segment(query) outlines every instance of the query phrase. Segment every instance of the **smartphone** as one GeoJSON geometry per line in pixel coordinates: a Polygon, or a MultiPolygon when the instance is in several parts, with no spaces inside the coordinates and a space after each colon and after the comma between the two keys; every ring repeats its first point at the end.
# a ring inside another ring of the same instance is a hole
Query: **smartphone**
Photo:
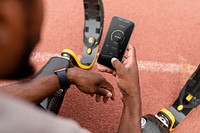
{"type": "Polygon", "coordinates": [[[135,25],[132,21],[116,16],[115,15],[112,19],[108,30],[101,50],[98,58],[97,61],[100,64],[110,68],[113,69],[113,67],[111,63],[111,59],[115,57],[121,61],[123,57],[125,52],[130,38],[135,25]]]}

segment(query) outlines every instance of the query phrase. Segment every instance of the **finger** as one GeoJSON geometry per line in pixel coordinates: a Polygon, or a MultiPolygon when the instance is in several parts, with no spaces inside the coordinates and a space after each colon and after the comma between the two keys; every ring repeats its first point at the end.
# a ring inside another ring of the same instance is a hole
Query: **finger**
{"type": "Polygon", "coordinates": [[[116,71],[113,71],[112,75],[115,77],[116,77],[116,71]]]}
{"type": "Polygon", "coordinates": [[[109,98],[107,97],[103,97],[103,102],[106,103],[107,103],[109,98]]]}
{"type": "Polygon", "coordinates": [[[133,46],[130,44],[128,44],[127,49],[128,52],[131,48],[133,46]]]}
{"type": "Polygon", "coordinates": [[[131,61],[134,62],[134,63],[137,67],[137,59],[136,54],[136,50],[132,45],[131,48],[130,53],[131,59],[131,61]]]}
{"type": "Polygon", "coordinates": [[[121,63],[125,66],[128,64],[128,60],[125,60],[125,61],[121,63]]]}
{"type": "Polygon", "coordinates": [[[111,99],[114,100],[115,100],[116,95],[114,90],[113,88],[111,99]]]}
{"type": "Polygon", "coordinates": [[[103,85],[102,83],[100,87],[98,90],[99,91],[98,94],[102,94],[100,95],[105,96],[112,99],[113,101],[115,99],[115,95],[114,88],[109,82],[105,81],[103,81],[103,85]]]}
{"type": "Polygon", "coordinates": [[[133,46],[132,49],[133,54],[132,52],[133,55],[135,61],[136,59],[136,50],[133,46]]]}
{"type": "Polygon", "coordinates": [[[135,49],[132,45],[129,45],[128,48],[129,49],[128,56],[131,57],[136,57],[136,56],[135,52],[136,54],[135,49]]]}
{"type": "Polygon", "coordinates": [[[123,57],[126,61],[127,57],[125,54],[123,57]]]}
{"type": "Polygon", "coordinates": [[[117,75],[119,75],[119,76],[124,74],[126,71],[126,70],[122,63],[116,58],[112,58],[111,61],[111,62],[113,66],[116,70],[117,75]]]}
{"type": "Polygon", "coordinates": [[[98,70],[102,72],[112,73],[113,70],[102,65],[98,64],[97,67],[98,70]]]}
{"type": "Polygon", "coordinates": [[[98,95],[97,93],[96,98],[96,102],[100,102],[101,98],[101,95],[98,95]]]}
{"type": "Polygon", "coordinates": [[[126,63],[129,57],[126,57],[124,56],[121,62],[122,62],[123,66],[125,61],[126,63]]]}
{"type": "Polygon", "coordinates": [[[136,65],[137,65],[136,51],[134,47],[131,45],[129,45],[128,50],[129,48],[128,57],[130,57],[131,64],[132,63],[136,65]]]}
{"type": "Polygon", "coordinates": [[[126,59],[124,56],[121,62],[123,63],[126,59]]]}
{"type": "Polygon", "coordinates": [[[109,92],[110,88],[106,86],[107,87],[99,87],[96,91],[95,93],[101,96],[105,96],[106,97],[111,98],[113,94],[112,93],[110,90],[109,92]]]}
{"type": "Polygon", "coordinates": [[[110,87],[108,88],[106,88],[108,93],[107,93],[105,97],[110,98],[113,100],[115,100],[115,94],[116,96],[113,86],[112,88],[110,87]],[[109,90],[109,91],[108,92],[108,90],[109,90]]]}
{"type": "Polygon", "coordinates": [[[106,72],[106,70],[107,68],[99,64],[98,63],[97,68],[98,70],[102,72],[106,72]]]}
{"type": "Polygon", "coordinates": [[[128,52],[125,52],[124,56],[122,57],[126,59],[129,57],[128,52]]]}

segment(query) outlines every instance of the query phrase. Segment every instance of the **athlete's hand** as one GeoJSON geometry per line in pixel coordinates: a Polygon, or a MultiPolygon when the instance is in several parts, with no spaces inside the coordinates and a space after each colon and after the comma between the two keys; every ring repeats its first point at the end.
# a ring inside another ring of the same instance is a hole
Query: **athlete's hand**
{"type": "Polygon", "coordinates": [[[92,94],[90,95],[96,94],[96,100],[98,103],[103,95],[103,101],[106,103],[110,97],[113,101],[115,96],[114,91],[114,89],[112,85],[103,77],[99,74],[89,71],[77,68],[70,68],[74,70],[73,75],[69,74],[70,77],[74,77],[69,79],[73,85],[74,83],[80,91],[87,94],[92,94]]]}
{"type": "Polygon", "coordinates": [[[127,58],[125,55],[121,63],[118,59],[114,58],[111,61],[112,64],[115,69],[116,70],[113,70],[104,66],[100,65],[98,65],[98,70],[102,72],[112,73],[116,78],[117,84],[124,98],[128,97],[126,96],[130,96],[132,97],[135,95],[140,94],[139,91],[139,80],[138,69],[136,57],[135,50],[131,45],[128,45],[127,52],[127,58]]]}
{"type": "Polygon", "coordinates": [[[98,70],[111,73],[116,77],[116,81],[120,91],[123,96],[122,98],[123,104],[123,109],[119,127],[118,131],[119,133],[130,132],[137,132],[137,133],[141,132],[141,106],[140,90],[139,81],[138,69],[137,64],[135,51],[133,47],[129,45],[127,51],[127,57],[125,56],[122,62],[122,64],[118,59],[114,58],[110,61],[115,69],[116,70],[112,70],[108,68],[100,66],[98,66],[98,70]]]}

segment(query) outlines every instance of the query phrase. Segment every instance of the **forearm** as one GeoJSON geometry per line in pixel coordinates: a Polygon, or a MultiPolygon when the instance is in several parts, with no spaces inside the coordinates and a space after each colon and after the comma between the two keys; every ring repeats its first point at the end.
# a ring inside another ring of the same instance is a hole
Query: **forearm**
{"type": "MultiPolygon", "coordinates": [[[[60,89],[60,85],[58,77],[54,74],[50,75],[49,75],[42,77],[33,79],[19,83],[5,86],[0,87],[0,93],[3,92],[10,94],[25,100],[28,101],[35,103],[39,103],[40,102],[47,97],[53,94],[58,90],[60,89]]],[[[70,82],[71,83],[73,84],[75,79],[76,71],[77,70],[73,68],[69,68],[67,72],[67,76],[70,82]]]]}
{"type": "MultiPolygon", "coordinates": [[[[35,78],[30,80],[15,84],[4,86],[0,87],[0,93],[2,92],[10,94],[14,96],[25,100],[30,102],[37,103],[41,102],[43,100],[47,97],[53,94],[58,90],[60,89],[60,85],[58,77],[54,74],[50,75],[44,76],[43,77],[35,78]]],[[[69,68],[67,71],[67,76],[69,80],[69,82],[73,84],[75,79],[76,71],[76,69],[74,68],[69,68]]]]}
{"type": "Polygon", "coordinates": [[[123,102],[123,110],[118,131],[118,133],[141,133],[141,103],[140,95],[135,96],[137,97],[129,97],[125,99],[124,97],[123,102]]]}
{"type": "Polygon", "coordinates": [[[16,97],[35,103],[41,102],[42,100],[51,95],[60,88],[59,81],[56,75],[50,75],[42,77],[41,77],[15,84],[4,86],[0,87],[0,92],[5,92],[15,96],[16,97]]]}

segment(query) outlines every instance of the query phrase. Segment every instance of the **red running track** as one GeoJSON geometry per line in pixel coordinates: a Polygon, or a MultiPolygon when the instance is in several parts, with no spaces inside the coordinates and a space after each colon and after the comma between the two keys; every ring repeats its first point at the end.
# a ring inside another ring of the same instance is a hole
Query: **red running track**
{"type": "MultiPolygon", "coordinates": [[[[200,16],[200,1],[196,0],[164,0],[160,1],[156,0],[104,0],[105,16],[105,22],[102,40],[104,40],[107,29],[111,19],[114,15],[123,17],[134,21],[136,25],[133,35],[130,41],[130,43],[136,47],[139,66],[142,101],[142,106],[143,114],[155,114],[163,107],[168,108],[174,101],[177,97],[182,87],[187,79],[194,70],[200,61],[199,51],[200,47],[200,16]]],[[[32,58],[38,70],[52,55],[60,54],[61,50],[65,48],[71,49],[80,55],[82,54],[83,44],[82,40],[83,36],[83,2],[80,0],[62,0],[56,1],[45,0],[45,17],[43,26],[42,39],[40,44],[35,51],[35,56],[32,58]]],[[[60,116],[73,119],[79,122],[84,127],[95,133],[116,133],[118,127],[122,109],[122,104],[119,91],[116,89],[118,98],[114,101],[110,101],[106,104],[100,103],[96,103],[94,99],[87,95],[80,93],[76,87],[72,86],[67,93],[60,112],[60,116]]],[[[200,124],[199,108],[193,110],[185,120],[177,128],[173,133],[198,133],[200,124]]],[[[116,87],[115,81],[113,77],[104,73],[103,75],[116,87]]],[[[98,72],[95,64],[91,71],[98,72]]]]}

